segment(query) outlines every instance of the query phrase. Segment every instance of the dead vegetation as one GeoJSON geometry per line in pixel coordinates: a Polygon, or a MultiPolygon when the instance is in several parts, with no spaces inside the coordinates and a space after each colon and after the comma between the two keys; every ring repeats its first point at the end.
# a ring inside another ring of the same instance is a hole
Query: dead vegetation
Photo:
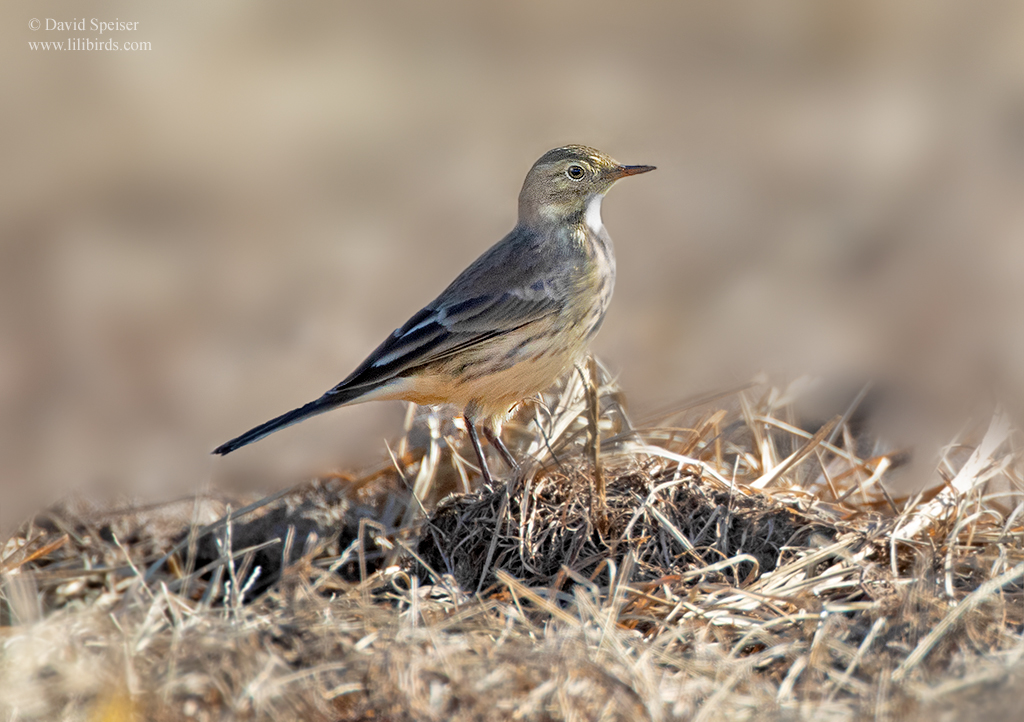
{"type": "Polygon", "coordinates": [[[475,720],[1016,719],[1024,653],[1024,526],[1019,435],[1002,412],[969,427],[942,454],[931,490],[911,498],[892,497],[884,485],[901,458],[896,453],[862,459],[847,410],[811,432],[794,424],[790,394],[755,385],[666,411],[655,424],[633,429],[612,381],[592,386],[581,372],[520,414],[505,435],[524,467],[496,488],[479,488],[459,431],[434,414],[412,415],[387,464],[359,476],[326,476],[256,502],[207,496],[152,508],[99,509],[73,500],[27,524],[0,552],[0,709],[8,720],[475,720]]]}

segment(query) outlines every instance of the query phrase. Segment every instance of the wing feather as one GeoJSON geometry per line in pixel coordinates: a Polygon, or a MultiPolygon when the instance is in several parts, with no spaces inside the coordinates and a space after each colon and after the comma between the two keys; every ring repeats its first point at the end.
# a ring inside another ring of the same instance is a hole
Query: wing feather
{"type": "Polygon", "coordinates": [[[349,376],[330,391],[328,395],[349,393],[358,387],[372,387],[519,329],[542,318],[562,313],[568,295],[564,287],[576,264],[576,259],[564,258],[539,236],[520,226],[486,252],[461,274],[435,299],[384,340],[349,376]]]}
{"type": "Polygon", "coordinates": [[[435,308],[428,307],[423,309],[389,337],[347,378],[328,393],[334,393],[360,386],[373,386],[517,330],[530,323],[561,312],[563,306],[559,300],[548,294],[533,293],[527,299],[515,292],[507,292],[497,296],[482,296],[435,308]]]}

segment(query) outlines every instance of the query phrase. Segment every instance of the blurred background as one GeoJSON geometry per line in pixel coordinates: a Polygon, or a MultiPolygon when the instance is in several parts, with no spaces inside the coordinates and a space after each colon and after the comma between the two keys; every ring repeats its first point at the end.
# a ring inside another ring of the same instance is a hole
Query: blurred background
{"type": "Polygon", "coordinates": [[[153,500],[184,496],[199,488],[278,488],[330,468],[352,468],[381,459],[405,412],[401,404],[358,405],[296,426],[222,460],[209,456],[214,445],[324,392],[515,222],[516,196],[528,168],[546,149],[572,142],[594,145],[624,162],[658,165],[658,172],[620,184],[604,203],[604,219],[617,244],[617,293],[595,349],[615,369],[637,414],[765,372],[780,383],[804,373],[823,375],[838,387],[877,377],[902,400],[891,434],[945,442],[977,405],[997,400],[1017,408],[1024,388],[1024,41],[1024,4],[1012,2],[941,3],[911,0],[735,2],[309,3],[177,0],[173,3],[7,0],[0,8],[0,405],[0,532],[71,489],[153,500]],[[72,38],[152,44],[136,52],[31,50],[28,43],[72,38]],[[46,31],[45,19],[138,22],[134,32],[46,31]]]}

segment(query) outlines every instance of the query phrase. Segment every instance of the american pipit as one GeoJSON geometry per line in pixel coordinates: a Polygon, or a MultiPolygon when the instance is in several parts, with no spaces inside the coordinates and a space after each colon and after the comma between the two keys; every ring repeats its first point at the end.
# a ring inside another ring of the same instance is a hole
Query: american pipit
{"type": "Polygon", "coordinates": [[[465,422],[485,479],[491,480],[477,431],[477,424],[512,469],[518,464],[500,439],[500,424],[514,405],[546,388],[581,359],[602,322],[612,294],[616,268],[611,239],[600,219],[601,200],[616,180],[655,169],[645,165],[624,166],[591,147],[572,145],[548,151],[529,170],[519,197],[519,215],[517,227],[469,266],[435,299],[396,330],[343,381],[316,400],[258,426],[214,450],[221,456],[302,420],[340,406],[372,400],[407,400],[423,405],[451,404],[464,409],[465,422]]]}

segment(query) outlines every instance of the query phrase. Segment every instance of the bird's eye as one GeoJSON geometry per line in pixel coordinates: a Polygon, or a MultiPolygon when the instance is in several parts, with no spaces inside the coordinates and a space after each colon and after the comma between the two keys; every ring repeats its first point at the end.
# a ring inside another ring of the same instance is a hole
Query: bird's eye
{"type": "Polygon", "coordinates": [[[568,167],[566,171],[566,175],[571,179],[575,181],[581,180],[585,175],[585,170],[579,165],[573,164],[568,167]]]}

